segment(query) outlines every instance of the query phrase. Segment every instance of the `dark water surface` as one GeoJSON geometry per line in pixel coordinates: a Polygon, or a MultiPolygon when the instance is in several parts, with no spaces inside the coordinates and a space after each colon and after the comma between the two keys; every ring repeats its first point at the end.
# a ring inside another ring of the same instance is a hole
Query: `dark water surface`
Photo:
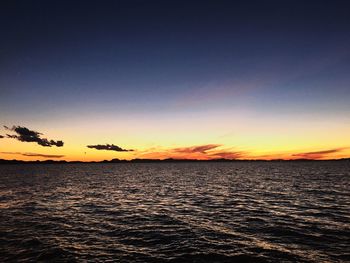
{"type": "Polygon", "coordinates": [[[284,262],[350,262],[350,163],[346,162],[248,163],[187,163],[129,164],[51,164],[0,165],[0,261],[89,262],[284,262]]]}

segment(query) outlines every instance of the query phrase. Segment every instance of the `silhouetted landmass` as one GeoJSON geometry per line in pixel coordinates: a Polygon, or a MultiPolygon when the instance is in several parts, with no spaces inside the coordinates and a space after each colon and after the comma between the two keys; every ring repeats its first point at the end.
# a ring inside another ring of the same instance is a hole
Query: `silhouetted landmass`
{"type": "Polygon", "coordinates": [[[55,160],[44,160],[40,161],[40,160],[33,161],[11,160],[0,159],[0,165],[3,164],[58,164],[81,163],[170,163],[193,162],[198,162],[202,163],[209,162],[306,162],[317,161],[321,162],[330,161],[345,161],[350,162],[350,158],[334,159],[323,160],[311,159],[303,159],[285,160],[281,159],[265,160],[261,159],[255,160],[250,160],[246,159],[242,160],[234,159],[223,159],[225,158],[217,159],[206,160],[188,159],[177,159],[169,158],[167,159],[141,159],[123,160],[117,159],[98,161],[90,161],[86,162],[82,161],[69,161],[61,160],[57,161],[55,160]]]}

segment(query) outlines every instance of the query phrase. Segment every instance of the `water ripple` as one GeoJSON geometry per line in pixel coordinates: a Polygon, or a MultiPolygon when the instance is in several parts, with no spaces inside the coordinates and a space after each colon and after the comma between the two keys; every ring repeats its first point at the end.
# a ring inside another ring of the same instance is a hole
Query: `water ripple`
{"type": "Polygon", "coordinates": [[[32,261],[51,262],[106,262],[110,261],[129,262],[344,262],[350,262],[350,166],[348,162],[320,162],[290,163],[273,162],[269,163],[237,163],[105,164],[1,165],[0,173],[0,260],[8,262],[32,261]]]}

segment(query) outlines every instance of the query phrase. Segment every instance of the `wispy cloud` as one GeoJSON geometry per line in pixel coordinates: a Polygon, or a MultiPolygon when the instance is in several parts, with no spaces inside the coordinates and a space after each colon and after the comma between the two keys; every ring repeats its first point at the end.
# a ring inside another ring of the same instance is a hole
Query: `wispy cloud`
{"type": "Polygon", "coordinates": [[[105,150],[121,152],[126,152],[135,151],[131,149],[124,149],[116,145],[112,144],[106,144],[104,145],[87,145],[88,148],[90,148],[98,150],[105,150]]]}
{"type": "Polygon", "coordinates": [[[47,154],[33,153],[27,152],[29,153],[15,152],[2,152],[0,153],[5,154],[20,155],[30,157],[35,157],[52,158],[61,158],[65,156],[66,155],[55,155],[47,154]]]}
{"type": "Polygon", "coordinates": [[[162,150],[150,149],[141,154],[141,158],[163,159],[167,158],[182,159],[199,159],[203,160],[224,158],[227,159],[234,159],[243,158],[248,154],[242,151],[235,151],[231,149],[221,149],[222,145],[218,144],[204,144],[206,145],[201,145],[185,147],[181,147],[166,149],[162,150]]]}
{"type": "Polygon", "coordinates": [[[22,142],[35,142],[40,145],[46,147],[56,146],[57,147],[61,147],[64,145],[63,141],[59,140],[58,141],[50,140],[49,140],[45,138],[41,138],[42,133],[28,129],[29,128],[18,126],[14,126],[11,128],[4,126],[5,129],[16,133],[15,135],[7,134],[7,138],[12,138],[22,142]]]}
{"type": "Polygon", "coordinates": [[[347,148],[337,148],[333,149],[324,150],[320,151],[308,152],[294,154],[292,155],[293,157],[309,159],[322,159],[327,157],[332,154],[340,152],[346,149],[347,148]]]}
{"type": "MultiPolygon", "coordinates": [[[[225,80],[218,80],[201,83],[189,89],[180,97],[175,101],[175,105],[179,107],[199,107],[197,106],[219,103],[227,103],[232,102],[232,98],[243,98],[247,95],[266,90],[272,87],[284,86],[309,76],[321,74],[324,70],[337,64],[349,56],[349,49],[346,47],[339,47],[339,49],[333,49],[322,51],[322,56],[313,54],[304,57],[303,64],[285,63],[282,66],[280,56],[274,56],[270,58],[268,64],[265,60],[258,60],[254,66],[255,70],[254,74],[244,74],[239,78],[229,78],[225,80]]],[[[250,65],[247,67],[242,67],[243,72],[248,73],[252,70],[250,65]]]]}
{"type": "Polygon", "coordinates": [[[188,147],[176,148],[172,149],[172,151],[182,153],[205,153],[206,151],[214,149],[221,146],[220,144],[209,144],[205,145],[197,146],[188,147]]]}
{"type": "Polygon", "coordinates": [[[246,153],[238,151],[219,151],[221,152],[217,152],[210,155],[211,158],[215,158],[215,159],[219,158],[230,159],[237,159],[246,157],[246,153]]]}

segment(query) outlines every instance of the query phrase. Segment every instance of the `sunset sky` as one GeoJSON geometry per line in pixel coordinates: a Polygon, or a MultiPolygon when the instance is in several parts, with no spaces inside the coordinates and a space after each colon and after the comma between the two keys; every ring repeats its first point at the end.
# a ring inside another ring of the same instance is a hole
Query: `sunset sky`
{"type": "Polygon", "coordinates": [[[350,8],[346,1],[107,1],[67,1],[16,1],[4,0],[0,5],[0,159],[45,160],[45,159],[95,161],[107,159],[164,158],[295,159],[301,158],[322,159],[350,157],[350,8]]]}

